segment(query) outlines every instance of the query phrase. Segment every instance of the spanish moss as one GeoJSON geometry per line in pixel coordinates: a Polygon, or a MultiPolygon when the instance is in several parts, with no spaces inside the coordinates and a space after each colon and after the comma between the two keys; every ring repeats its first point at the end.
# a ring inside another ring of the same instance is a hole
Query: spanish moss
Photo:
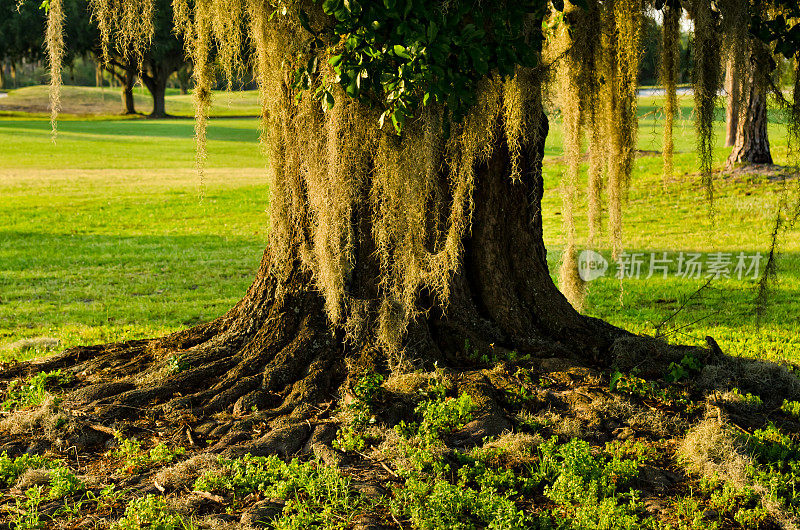
{"type": "Polygon", "coordinates": [[[622,202],[630,185],[636,150],[638,126],[636,89],[639,63],[639,46],[644,4],[639,0],[615,0],[610,6],[606,15],[609,37],[608,98],[606,109],[610,147],[608,151],[609,193],[609,227],[614,257],[618,256],[622,249],[622,202]]]}
{"type": "Polygon", "coordinates": [[[145,50],[149,48],[154,30],[153,22],[154,14],[154,0],[89,0],[93,15],[101,34],[101,48],[104,61],[108,63],[111,45],[115,48],[116,52],[127,59],[137,61],[140,67],[145,50]]]}
{"type": "Polygon", "coordinates": [[[46,42],[49,60],[50,71],[49,90],[49,97],[51,116],[51,127],[53,142],[57,135],[57,119],[61,106],[60,100],[61,84],[61,70],[64,51],[63,26],[64,19],[63,0],[50,0],[46,32],[46,42]]]}
{"type": "Polygon", "coordinates": [[[709,206],[710,215],[713,219],[714,199],[712,173],[714,141],[713,122],[721,76],[720,37],[716,16],[709,0],[696,0],[693,4],[694,32],[694,61],[693,78],[695,105],[695,119],[698,136],[698,151],[702,183],[709,206]]]}
{"type": "Polygon", "coordinates": [[[665,7],[663,12],[662,43],[660,67],[661,82],[665,91],[665,95],[663,111],[665,119],[664,123],[662,155],[663,161],[663,180],[664,186],[673,176],[674,136],[674,119],[678,110],[677,101],[677,81],[680,58],[680,21],[681,11],[672,7],[665,7]]]}

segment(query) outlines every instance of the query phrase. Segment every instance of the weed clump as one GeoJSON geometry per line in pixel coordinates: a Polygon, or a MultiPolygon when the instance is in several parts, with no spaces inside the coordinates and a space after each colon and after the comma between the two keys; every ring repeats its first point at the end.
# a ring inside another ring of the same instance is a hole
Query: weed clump
{"type": "Polygon", "coordinates": [[[118,521],[112,526],[112,530],[140,530],[146,528],[156,528],[162,530],[183,530],[187,525],[183,517],[169,508],[166,500],[161,496],[150,494],[140,499],[135,499],[128,504],[123,518],[118,521]]]}
{"type": "Polygon", "coordinates": [[[365,501],[363,497],[352,492],[349,479],[337,470],[315,461],[303,462],[295,459],[287,463],[274,456],[266,457],[245,456],[237,459],[218,459],[222,471],[207,471],[194,482],[194,490],[231,495],[233,507],[240,506],[244,498],[255,493],[265,498],[286,501],[281,515],[276,518],[275,525],[279,528],[305,528],[325,524],[332,518],[344,522],[353,520],[364,509],[365,501]]]}
{"type": "Polygon", "coordinates": [[[780,407],[784,399],[793,400],[800,400],[800,379],[789,367],[770,362],[753,359],[727,357],[704,367],[697,380],[697,385],[705,390],[725,392],[733,387],[744,393],[759,396],[767,406],[780,407]]]}
{"type": "Polygon", "coordinates": [[[747,483],[747,468],[752,465],[752,461],[736,438],[732,435],[718,419],[710,418],[703,421],[688,431],[679,448],[678,455],[690,471],[705,476],[716,476],[741,488],[747,483]]]}
{"type": "Polygon", "coordinates": [[[16,483],[19,478],[26,472],[30,470],[51,470],[58,466],[60,462],[38,455],[30,455],[26,454],[15,458],[10,458],[5,450],[0,457],[0,485],[8,487],[16,483]]]}
{"type": "Polygon", "coordinates": [[[216,456],[206,453],[202,453],[170,467],[166,467],[158,472],[155,477],[155,481],[165,488],[172,489],[177,489],[189,486],[201,475],[207,472],[212,473],[217,473],[222,470],[222,466],[220,465],[216,456]]]}
{"type": "Polygon", "coordinates": [[[172,462],[178,457],[185,453],[185,449],[181,447],[171,449],[166,444],[160,443],[155,446],[148,451],[142,449],[140,441],[130,438],[125,438],[117,432],[116,437],[118,447],[112,452],[113,456],[122,460],[122,467],[125,472],[131,474],[137,474],[148,468],[154,466],[167,464],[172,462]]]}
{"type": "Polygon", "coordinates": [[[43,403],[46,398],[50,396],[49,390],[63,386],[71,382],[73,378],[71,374],[58,370],[50,372],[40,372],[25,381],[15,380],[10,383],[6,391],[6,398],[0,406],[4,411],[10,411],[37,406],[43,403]]]}

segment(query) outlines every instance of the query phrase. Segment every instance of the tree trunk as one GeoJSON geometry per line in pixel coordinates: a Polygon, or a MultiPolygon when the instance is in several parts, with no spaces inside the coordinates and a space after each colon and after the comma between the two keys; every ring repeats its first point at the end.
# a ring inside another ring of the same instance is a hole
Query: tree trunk
{"type": "Polygon", "coordinates": [[[165,102],[166,87],[171,73],[171,69],[162,65],[158,65],[155,67],[148,68],[147,71],[142,73],[141,78],[144,84],[148,89],[153,100],[153,109],[149,117],[154,118],[162,118],[167,116],[165,102]]]}
{"type": "Polygon", "coordinates": [[[122,81],[123,81],[122,85],[123,89],[122,94],[123,114],[128,115],[136,114],[134,95],[134,87],[136,79],[136,70],[132,68],[125,68],[122,81]]]}
{"type": "MultiPolygon", "coordinates": [[[[63,368],[75,376],[74,389],[63,397],[62,407],[86,414],[87,421],[106,426],[131,421],[153,425],[164,420],[174,425],[193,425],[218,412],[232,418],[210,451],[262,454],[274,451],[276,431],[260,437],[250,427],[257,421],[281,421],[282,429],[296,429],[294,452],[308,439],[317,405],[336,399],[349,375],[364,369],[385,370],[390,360],[368,332],[361,341],[345,341],[344,332],[329,325],[322,298],[309,272],[297,262],[272,272],[269,246],[255,279],[244,298],[226,314],[213,322],[161,338],[71,349],[45,361],[21,363],[0,371],[0,381],[35,372],[63,368]]],[[[475,207],[471,234],[465,238],[462,266],[452,279],[450,300],[446,312],[424,292],[418,297],[422,315],[410,323],[403,345],[406,360],[431,369],[436,362],[454,367],[474,366],[474,352],[491,356],[513,351],[538,357],[572,357],[587,362],[607,361],[613,341],[625,333],[601,321],[579,315],[556,288],[548,270],[542,232],[541,202],[543,191],[541,164],[548,123],[543,119],[538,144],[528,147],[520,179],[512,181],[510,156],[502,134],[495,134],[498,142],[490,159],[476,167],[475,207]]],[[[362,211],[356,212],[351,222],[357,237],[356,266],[348,287],[355,299],[376,300],[379,287],[369,199],[365,196],[362,211]]],[[[360,193],[368,194],[369,183],[360,193]]]]}
{"type": "Polygon", "coordinates": [[[725,147],[731,147],[735,145],[738,128],[740,110],[739,106],[740,102],[740,89],[741,83],[739,79],[736,79],[736,74],[733,59],[729,59],[726,70],[725,88],[727,96],[726,115],[725,147]]]}
{"type": "Polygon", "coordinates": [[[0,89],[4,89],[5,87],[5,70],[6,66],[4,61],[0,63],[0,89]]]}
{"type": "Polygon", "coordinates": [[[772,163],[767,128],[768,123],[766,94],[760,83],[751,80],[749,84],[745,119],[739,123],[735,144],[726,162],[726,168],[732,168],[737,164],[748,163],[772,163]]]}

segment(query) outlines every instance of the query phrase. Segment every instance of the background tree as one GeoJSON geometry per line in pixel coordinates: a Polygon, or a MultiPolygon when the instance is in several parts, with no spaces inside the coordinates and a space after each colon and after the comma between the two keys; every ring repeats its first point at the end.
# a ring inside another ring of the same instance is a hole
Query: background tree
{"type": "MultiPolygon", "coordinates": [[[[0,9],[0,61],[7,66],[14,75],[17,65],[22,62],[35,63],[46,58],[45,41],[42,29],[46,19],[46,11],[33,2],[23,2],[18,7],[17,2],[4,2],[0,9]]],[[[95,26],[90,23],[89,18],[88,6],[85,0],[65,0],[63,9],[70,24],[64,26],[65,44],[62,66],[72,67],[78,58],[87,57],[98,42],[99,34],[95,26]]],[[[13,82],[16,83],[16,76],[12,75],[13,82]]]]}
{"type": "Polygon", "coordinates": [[[116,79],[119,84],[122,88],[122,98],[123,114],[128,115],[136,114],[134,93],[134,89],[137,78],[137,68],[133,61],[121,60],[110,58],[106,63],[101,56],[97,59],[101,64],[105,62],[104,70],[116,79]]]}
{"type": "MultiPolygon", "coordinates": [[[[260,417],[285,417],[290,439],[304,441],[312,404],[336,393],[347,378],[360,372],[438,363],[459,366],[469,362],[471,349],[577,358],[585,362],[610,362],[631,339],[624,331],[578,313],[555,286],[548,271],[542,232],[542,156],[549,125],[542,107],[542,86],[549,63],[543,62],[543,23],[554,29],[553,51],[559,63],[568,154],[580,154],[583,126],[591,125],[594,174],[607,174],[609,219],[616,249],[621,248],[621,206],[630,178],[636,143],[636,85],[645,3],[635,0],[558,5],[553,13],[544,1],[408,2],[324,0],[275,4],[266,0],[176,0],[175,21],[193,58],[199,161],[204,157],[205,127],[214,77],[210,57],[215,48],[226,71],[235,71],[245,37],[254,44],[255,68],[264,104],[263,141],[270,164],[270,236],[260,269],[245,297],[225,315],[212,322],[162,338],[70,350],[36,365],[22,364],[3,371],[5,379],[32,369],[70,368],[78,389],[64,400],[76,407],[91,405],[94,420],[105,424],[136,416],[141,420],[188,418],[229,411],[244,419],[222,445],[239,445],[237,450],[268,453],[279,433],[255,441],[245,423],[260,417]],[[191,367],[176,374],[167,367],[176,357],[191,367]],[[249,20],[246,37],[241,32],[240,20],[249,20]]],[[[691,5],[695,26],[695,93],[703,179],[710,188],[711,125],[720,76],[720,22],[728,15],[715,3],[698,0],[691,5]]],[[[96,0],[94,4],[103,35],[124,35],[123,47],[140,54],[155,31],[147,1],[124,3],[96,0]]],[[[51,33],[59,24],[60,0],[51,0],[51,33]]],[[[577,174],[572,167],[565,186],[566,205],[577,174]]],[[[51,37],[51,57],[58,63],[58,38],[51,37]]],[[[474,391],[492,403],[491,390],[481,387],[474,391]]]]}
{"type": "Polygon", "coordinates": [[[778,65],[787,60],[796,62],[800,49],[800,27],[797,23],[797,18],[800,14],[800,7],[795,3],[779,1],[755,3],[749,10],[750,16],[740,15],[739,30],[733,29],[728,40],[729,99],[726,128],[726,146],[730,143],[733,147],[726,164],[729,168],[742,163],[772,163],[767,128],[767,97],[772,95],[778,103],[791,108],[790,114],[796,112],[797,104],[788,102],[784,96],[778,65]]]}
{"type": "MultiPolygon", "coordinates": [[[[173,29],[173,19],[172,4],[171,0],[154,0],[153,5],[148,9],[151,14],[138,12],[136,16],[151,16],[148,35],[149,45],[144,47],[120,37],[120,33],[116,33],[116,38],[110,34],[104,34],[106,40],[99,54],[111,68],[123,87],[123,101],[126,114],[134,114],[133,87],[138,76],[149,91],[153,101],[153,109],[149,117],[157,118],[167,116],[165,99],[167,84],[171,75],[187,65],[183,42],[173,29]]],[[[91,3],[100,4],[97,0],[87,0],[91,3]]],[[[111,25],[121,21],[109,21],[111,25]]]]}
{"type": "Polygon", "coordinates": [[[642,56],[640,64],[638,83],[645,86],[658,84],[660,71],[659,64],[661,41],[661,24],[650,14],[646,14],[643,19],[642,28],[642,56]]]}
{"type": "Polygon", "coordinates": [[[749,60],[749,71],[743,80],[740,75],[733,74],[729,122],[726,133],[735,132],[733,147],[725,165],[730,168],[742,163],[772,163],[767,126],[767,97],[769,90],[771,68],[769,64],[771,60],[765,50],[753,52],[749,60]]]}
{"type": "Polygon", "coordinates": [[[728,58],[726,65],[725,89],[726,97],[725,143],[725,147],[732,147],[736,142],[740,111],[741,89],[742,81],[740,77],[741,72],[737,71],[732,59],[728,58]]]}

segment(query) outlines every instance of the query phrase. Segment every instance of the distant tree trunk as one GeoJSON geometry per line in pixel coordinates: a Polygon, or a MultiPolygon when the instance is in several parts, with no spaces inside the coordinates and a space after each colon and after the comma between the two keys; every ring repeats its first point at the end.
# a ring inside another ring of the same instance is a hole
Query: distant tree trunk
{"type": "Polygon", "coordinates": [[[174,57],[157,60],[151,59],[145,62],[141,78],[144,84],[150,92],[153,99],[153,110],[149,117],[153,118],[159,118],[167,116],[165,101],[166,88],[171,75],[175,72],[179,72],[184,65],[183,60],[177,60],[174,57]]]}
{"type": "Polygon", "coordinates": [[[153,109],[150,115],[151,118],[159,118],[167,116],[165,102],[166,87],[169,78],[169,74],[165,75],[161,68],[157,68],[142,74],[142,80],[144,84],[148,89],[151,94],[153,101],[153,109]]]}
{"type": "Polygon", "coordinates": [[[15,61],[11,60],[13,61],[10,61],[10,72],[12,77],[13,83],[13,87],[14,89],[18,88],[17,83],[17,70],[15,61]]]}
{"type": "Polygon", "coordinates": [[[102,66],[100,62],[96,63],[95,73],[95,77],[96,87],[102,87],[103,85],[103,70],[102,66]]]}
{"type": "Polygon", "coordinates": [[[737,133],[740,109],[739,105],[740,101],[740,80],[736,79],[736,75],[733,59],[729,59],[727,63],[725,85],[727,96],[725,146],[730,147],[735,146],[737,133]]]}
{"type": "Polygon", "coordinates": [[[744,119],[737,128],[736,140],[732,150],[727,160],[726,167],[731,168],[737,164],[748,163],[772,163],[767,127],[768,126],[766,92],[761,84],[751,79],[749,85],[746,112],[744,119]]]}
{"type": "Polygon", "coordinates": [[[123,85],[122,100],[124,108],[123,114],[127,115],[136,114],[133,89],[136,81],[136,71],[132,68],[125,68],[123,76],[123,85]]]}
{"type": "Polygon", "coordinates": [[[5,62],[1,62],[0,65],[0,88],[5,88],[5,69],[6,67],[5,62]]]}

